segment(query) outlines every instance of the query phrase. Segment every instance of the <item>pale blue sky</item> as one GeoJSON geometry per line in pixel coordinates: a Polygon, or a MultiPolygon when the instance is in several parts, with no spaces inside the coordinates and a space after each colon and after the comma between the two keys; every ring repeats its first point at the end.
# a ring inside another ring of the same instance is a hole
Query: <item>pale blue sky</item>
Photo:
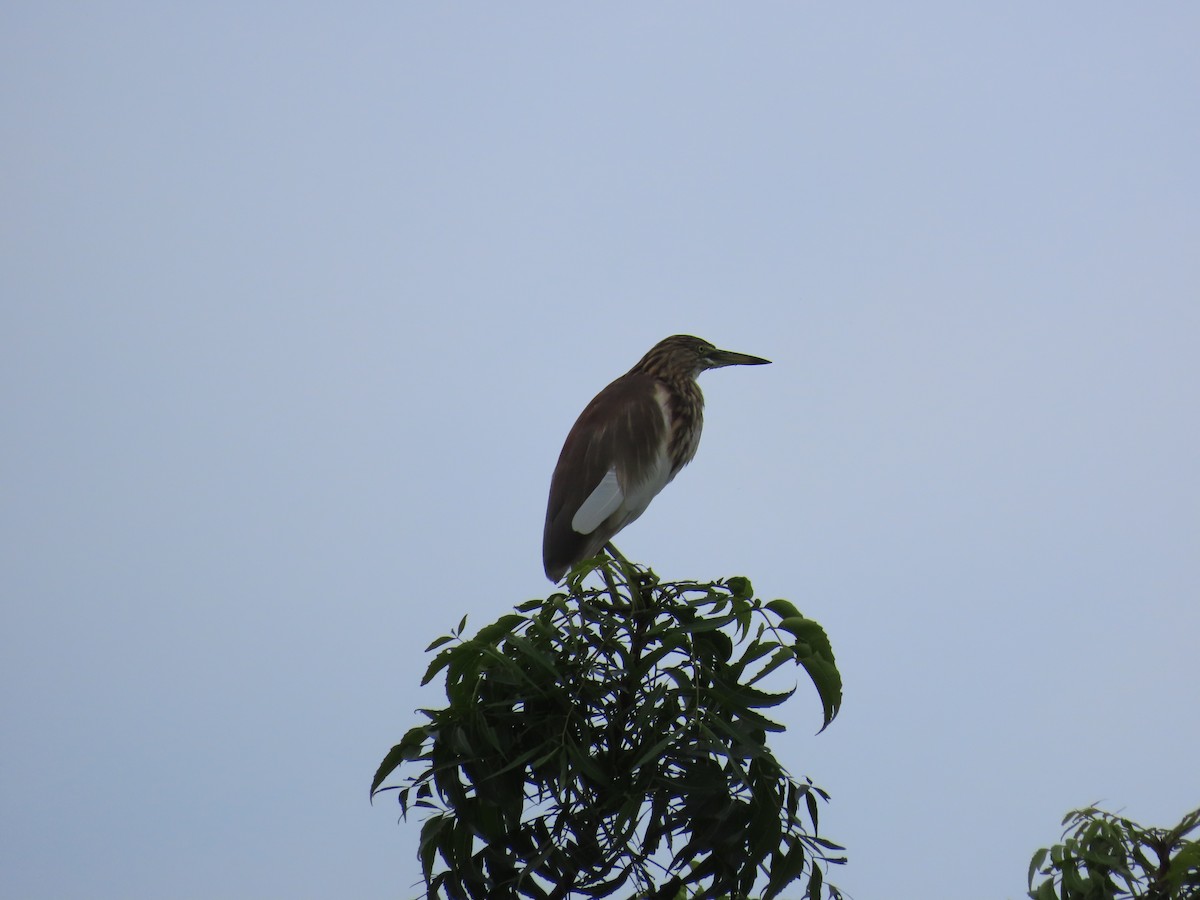
{"type": "Polygon", "coordinates": [[[779,756],[833,794],[822,821],[851,857],[832,877],[855,898],[1020,898],[1031,852],[1056,838],[1065,811],[1098,800],[1148,823],[1167,824],[1200,803],[1200,663],[1200,7],[1185,3],[831,4],[8,4],[0,15],[0,402],[0,568],[4,593],[0,648],[0,894],[15,898],[410,897],[417,836],[391,802],[366,803],[378,760],[439,694],[418,689],[426,644],[468,612],[477,627],[545,590],[539,545],[548,480],[566,430],[589,398],[663,336],[684,331],[776,363],[706,374],[707,428],[697,459],[622,536],[620,548],[670,579],[749,575],[763,597],[785,596],[828,629],[847,685],[842,716],[818,737],[819,704],[805,687],[785,709],[779,756]]]}

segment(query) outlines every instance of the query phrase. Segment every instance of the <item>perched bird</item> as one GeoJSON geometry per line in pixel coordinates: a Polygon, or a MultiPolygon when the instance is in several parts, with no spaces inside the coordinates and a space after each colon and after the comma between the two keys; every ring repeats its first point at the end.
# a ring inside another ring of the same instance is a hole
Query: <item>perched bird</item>
{"type": "Polygon", "coordinates": [[[575,564],[599,553],[612,537],[643,513],[651,501],[695,455],[701,435],[704,400],[696,379],[704,370],[733,365],[758,365],[770,363],[767,359],[719,349],[703,339],[687,335],[673,335],[656,344],[633,368],[607,386],[585,408],[567,436],[552,477],[543,536],[543,561],[547,578],[558,583],[575,564]]]}

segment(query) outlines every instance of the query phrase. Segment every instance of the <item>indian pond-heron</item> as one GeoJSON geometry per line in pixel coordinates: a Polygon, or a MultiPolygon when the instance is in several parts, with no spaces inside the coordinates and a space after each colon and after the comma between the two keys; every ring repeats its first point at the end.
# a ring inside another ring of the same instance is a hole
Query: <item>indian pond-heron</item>
{"type": "Polygon", "coordinates": [[[707,341],[688,335],[675,335],[658,342],[628,372],[615,380],[592,399],[569,431],[552,477],[543,536],[543,559],[546,576],[557,583],[575,564],[597,554],[618,532],[641,515],[652,500],[695,455],[702,431],[704,400],[696,379],[703,370],[734,365],[762,365],[771,361],[758,357],[719,349],[707,341]]]}

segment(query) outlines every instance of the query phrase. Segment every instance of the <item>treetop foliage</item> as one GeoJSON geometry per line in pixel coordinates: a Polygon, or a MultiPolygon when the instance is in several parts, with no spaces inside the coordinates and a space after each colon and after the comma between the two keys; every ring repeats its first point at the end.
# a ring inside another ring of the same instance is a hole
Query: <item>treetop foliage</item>
{"type": "Polygon", "coordinates": [[[1200,900],[1200,841],[1188,836],[1200,828],[1200,809],[1193,810],[1171,829],[1146,828],[1130,820],[1092,806],[1068,813],[1063,822],[1065,829],[1062,843],[1036,851],[1029,867],[1029,898],[1037,900],[1200,900]],[[1034,882],[1039,875],[1045,877],[1035,889],[1034,882]]]}
{"type": "Polygon", "coordinates": [[[435,653],[423,683],[444,676],[447,706],[420,711],[428,721],[409,730],[384,758],[371,784],[372,795],[395,790],[403,813],[419,808],[423,817],[419,854],[428,897],[557,900],[575,895],[605,898],[625,888],[627,897],[666,898],[747,897],[758,883],[762,898],[777,897],[787,886],[806,881],[808,898],[842,896],[823,879],[827,865],[844,862],[840,847],[818,832],[820,804],[829,796],[809,779],[790,776],[768,747],[766,737],[785,728],[768,714],[796,691],[769,689],[768,676],[790,666],[802,666],[820,696],[825,727],[841,704],[841,681],[828,639],[821,627],[785,600],[760,601],[745,577],[706,583],[661,583],[651,570],[602,556],[581,565],[568,577],[567,590],[532,600],[467,637],[465,621],[429,646],[435,653]],[[383,785],[402,766],[407,774],[400,784],[383,785]]]}

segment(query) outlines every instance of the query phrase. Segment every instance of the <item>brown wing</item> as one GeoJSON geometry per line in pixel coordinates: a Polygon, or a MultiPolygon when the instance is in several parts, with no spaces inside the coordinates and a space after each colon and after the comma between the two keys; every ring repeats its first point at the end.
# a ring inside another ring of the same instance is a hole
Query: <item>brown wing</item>
{"type": "Polygon", "coordinates": [[[597,553],[621,526],[610,519],[588,535],[580,534],[570,526],[576,511],[615,464],[622,483],[638,483],[640,475],[658,462],[658,449],[665,438],[666,424],[656,395],[658,380],[648,375],[631,373],[618,378],[596,396],[583,411],[568,434],[552,477],[543,538],[543,560],[547,577],[556,583],[577,562],[597,553]]]}

